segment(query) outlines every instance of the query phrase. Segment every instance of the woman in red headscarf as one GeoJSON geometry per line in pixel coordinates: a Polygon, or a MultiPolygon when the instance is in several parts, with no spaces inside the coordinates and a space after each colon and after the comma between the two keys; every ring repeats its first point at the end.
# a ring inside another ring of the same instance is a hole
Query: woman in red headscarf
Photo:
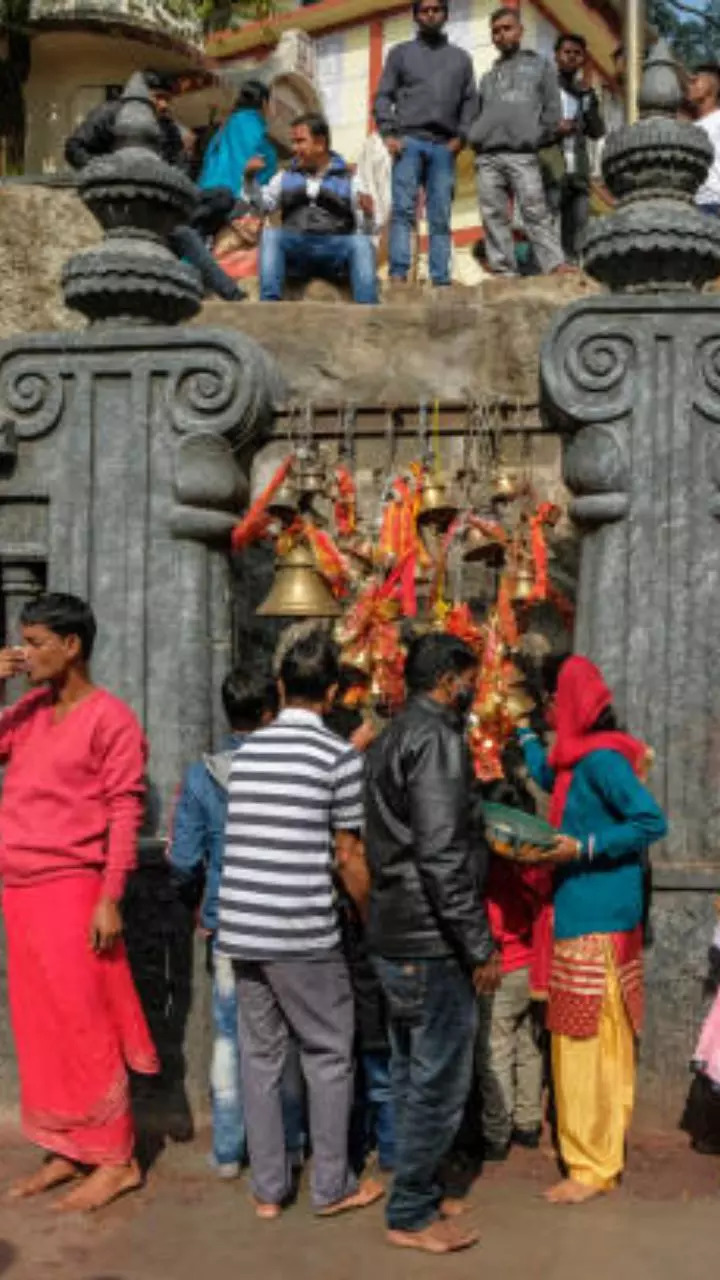
{"type": "Polygon", "coordinates": [[[646,745],[617,728],[611,694],[599,670],[584,657],[569,657],[560,670],[554,707],[556,738],[549,755],[530,729],[519,730],[526,763],[535,781],[551,794],[550,821],[562,833],[548,858],[557,865],[554,884],[554,937],[547,1022],[552,1035],[552,1065],[560,1152],[567,1176],[545,1194],[554,1203],[580,1203],[615,1186],[623,1169],[625,1140],[633,1106],[635,1067],[635,1039],[641,1028],[643,1007],[642,928],[644,898],[643,856],[648,847],[667,833],[664,815],[640,779],[645,776],[649,753],[646,745]]]}

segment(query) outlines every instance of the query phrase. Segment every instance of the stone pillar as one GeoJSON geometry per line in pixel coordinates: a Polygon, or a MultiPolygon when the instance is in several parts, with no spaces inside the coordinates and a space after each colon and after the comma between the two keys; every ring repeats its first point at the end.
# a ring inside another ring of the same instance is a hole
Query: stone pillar
{"type": "Polygon", "coordinates": [[[87,332],[37,335],[0,346],[0,422],[8,424],[16,440],[17,464],[0,484],[0,513],[27,500],[46,499],[48,586],[88,597],[98,615],[99,633],[93,667],[97,679],[132,704],[147,731],[151,744],[149,834],[163,834],[170,799],[188,761],[209,747],[220,724],[216,709],[219,683],[230,660],[230,587],[227,552],[229,532],[248,493],[246,473],[255,448],[272,424],[273,371],[264,352],[253,342],[229,331],[174,327],[200,309],[201,288],[194,270],[176,259],[165,242],[171,228],[189,216],[197,194],[185,175],[162,162],[157,153],[158,129],[142,78],[135,75],[127,88],[116,123],[117,150],[92,161],[80,175],[80,194],[106,231],[103,244],[70,260],[63,275],[66,301],[92,321],[87,332]]]}
{"type": "Polygon", "coordinates": [[[191,1128],[183,1089],[187,1061],[195,1100],[205,1105],[208,1058],[209,991],[202,948],[197,948],[193,1011],[190,1016],[194,916],[170,885],[163,850],[172,798],[188,764],[220,737],[219,686],[232,657],[229,533],[247,496],[249,464],[273,422],[273,392],[279,381],[267,356],[255,343],[229,331],[178,325],[200,310],[202,291],[196,273],[170,253],[166,235],[189,217],[196,197],[195,186],[159,158],[159,129],[141,75],[129,82],[116,123],[116,150],[89,163],[79,179],[80,195],[106,231],[103,245],[69,260],[63,277],[66,301],[91,321],[88,331],[34,335],[0,345],[0,563],[6,600],[14,607],[29,586],[28,576],[11,578],[6,543],[38,542],[47,561],[47,587],[75,592],[91,600],[100,627],[93,667],[95,678],[134,706],[150,741],[149,801],[140,872],[130,883],[125,928],[138,984],[163,1061],[168,1132],[187,1136],[191,1128]]]}
{"type": "Polygon", "coordinates": [[[658,754],[651,783],[670,820],[670,835],[654,852],[656,945],[650,963],[656,986],[651,992],[646,1070],[662,1085],[657,1095],[663,1108],[683,1084],[701,1009],[701,979],[711,928],[710,901],[700,890],[720,884],[720,320],[720,296],[699,291],[720,273],[720,222],[699,212],[692,199],[713,158],[704,132],[675,118],[682,96],[674,64],[661,41],[646,64],[641,93],[642,120],[609,136],[604,155],[605,179],[619,203],[613,216],[591,221],[585,244],[585,268],[610,288],[610,295],[589,297],[560,313],[546,338],[540,359],[545,418],[564,435],[564,478],[573,495],[572,512],[583,533],[575,647],[602,666],[630,729],[648,741],[658,754]]]}

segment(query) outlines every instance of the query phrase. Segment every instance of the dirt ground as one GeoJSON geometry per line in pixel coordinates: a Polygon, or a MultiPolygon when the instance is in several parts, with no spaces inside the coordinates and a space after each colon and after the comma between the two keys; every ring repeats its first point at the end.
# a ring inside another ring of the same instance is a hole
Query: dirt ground
{"type": "MultiPolygon", "coordinates": [[[[705,1280],[717,1270],[719,1160],[690,1153],[682,1137],[645,1135],[633,1142],[625,1185],[612,1196],[577,1209],[547,1207],[538,1194],[555,1174],[551,1153],[515,1152],[506,1166],[494,1167],[476,1183],[471,1196],[471,1215],[483,1234],[480,1246],[464,1255],[438,1259],[391,1249],[384,1244],[382,1209],[378,1206],[341,1220],[321,1221],[312,1218],[304,1190],[297,1204],[277,1223],[257,1223],[249,1206],[247,1180],[218,1185],[207,1166],[207,1142],[169,1148],[154,1166],[144,1191],[91,1218],[73,1219],[52,1213],[51,1199],[26,1204],[0,1203],[0,1277],[4,1280],[227,1280],[236,1276],[256,1280],[395,1280],[401,1276],[424,1280],[441,1272],[451,1280],[474,1280],[479,1274],[510,1280],[631,1280],[705,1280]]],[[[0,1174],[4,1183],[33,1167],[36,1155],[23,1146],[16,1132],[2,1134],[0,1174]]]]}

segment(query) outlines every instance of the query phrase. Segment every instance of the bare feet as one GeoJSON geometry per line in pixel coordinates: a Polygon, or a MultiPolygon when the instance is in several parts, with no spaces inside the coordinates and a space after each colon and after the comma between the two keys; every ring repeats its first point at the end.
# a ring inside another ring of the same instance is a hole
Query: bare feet
{"type": "Polygon", "coordinates": [[[462,1230],[457,1223],[447,1220],[438,1220],[421,1230],[416,1232],[389,1229],[386,1237],[389,1243],[399,1247],[410,1248],[434,1254],[443,1254],[460,1251],[471,1247],[479,1241],[479,1233],[471,1230],[462,1230]]]}
{"type": "Polygon", "coordinates": [[[550,1188],[543,1193],[544,1197],[549,1203],[575,1205],[584,1203],[598,1196],[606,1193],[607,1188],[588,1186],[568,1178],[550,1188]]]}
{"type": "Polygon", "coordinates": [[[553,269],[550,273],[552,275],[560,275],[579,274],[579,268],[571,263],[563,262],[553,269]]]}
{"type": "Polygon", "coordinates": [[[91,1212],[101,1209],[120,1196],[139,1188],[143,1181],[137,1161],[133,1160],[125,1166],[98,1166],[83,1183],[54,1204],[53,1208],[60,1212],[91,1212]]]}
{"type": "Polygon", "coordinates": [[[315,1211],[317,1216],[324,1217],[334,1216],[351,1210],[364,1208],[376,1202],[385,1195],[385,1189],[381,1183],[373,1179],[367,1179],[360,1183],[355,1192],[341,1200],[315,1211]]]}
{"type": "Polygon", "coordinates": [[[256,1216],[259,1220],[268,1221],[275,1220],[281,1216],[282,1210],[282,1206],[276,1203],[262,1202],[254,1197],[252,1198],[256,1216]]]}
{"type": "Polygon", "coordinates": [[[441,1218],[450,1219],[459,1217],[467,1213],[470,1207],[468,1203],[465,1199],[453,1197],[444,1197],[439,1206],[439,1211],[441,1218]]]}
{"type": "Polygon", "coordinates": [[[50,1156],[35,1173],[14,1183],[7,1193],[9,1199],[22,1199],[29,1198],[81,1176],[81,1170],[75,1163],[61,1156],[50,1156]]]}

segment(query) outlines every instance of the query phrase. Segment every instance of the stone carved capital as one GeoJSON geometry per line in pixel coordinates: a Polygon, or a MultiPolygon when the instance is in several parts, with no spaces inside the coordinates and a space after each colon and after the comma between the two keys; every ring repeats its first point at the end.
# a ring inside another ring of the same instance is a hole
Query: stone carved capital
{"type": "MultiPolygon", "coordinates": [[[[70,334],[33,336],[0,345],[0,421],[22,441],[30,442],[63,427],[70,417],[92,437],[96,429],[96,398],[104,386],[123,389],[113,402],[111,428],[120,435],[131,427],[134,441],[144,432],[161,435],[169,451],[173,507],[169,521],[174,535],[216,542],[228,533],[247,498],[246,465],[252,453],[267,437],[273,422],[275,400],[281,393],[280,378],[267,352],[242,334],[199,328],[193,329],[122,329],[70,334]]],[[[96,464],[102,467],[102,450],[96,464]]]]}
{"type": "Polygon", "coordinates": [[[41,353],[12,348],[0,352],[0,420],[10,424],[19,440],[29,440],[41,437],[53,430],[60,420],[65,406],[65,386],[61,370],[55,361],[48,361],[41,353]]]}
{"type": "Polygon", "coordinates": [[[550,423],[561,431],[576,430],[583,423],[616,421],[631,412],[634,398],[634,374],[637,366],[637,342],[632,317],[611,311],[605,313],[591,302],[579,302],[564,310],[552,325],[542,344],[540,356],[541,393],[544,412],[550,423]]]}

